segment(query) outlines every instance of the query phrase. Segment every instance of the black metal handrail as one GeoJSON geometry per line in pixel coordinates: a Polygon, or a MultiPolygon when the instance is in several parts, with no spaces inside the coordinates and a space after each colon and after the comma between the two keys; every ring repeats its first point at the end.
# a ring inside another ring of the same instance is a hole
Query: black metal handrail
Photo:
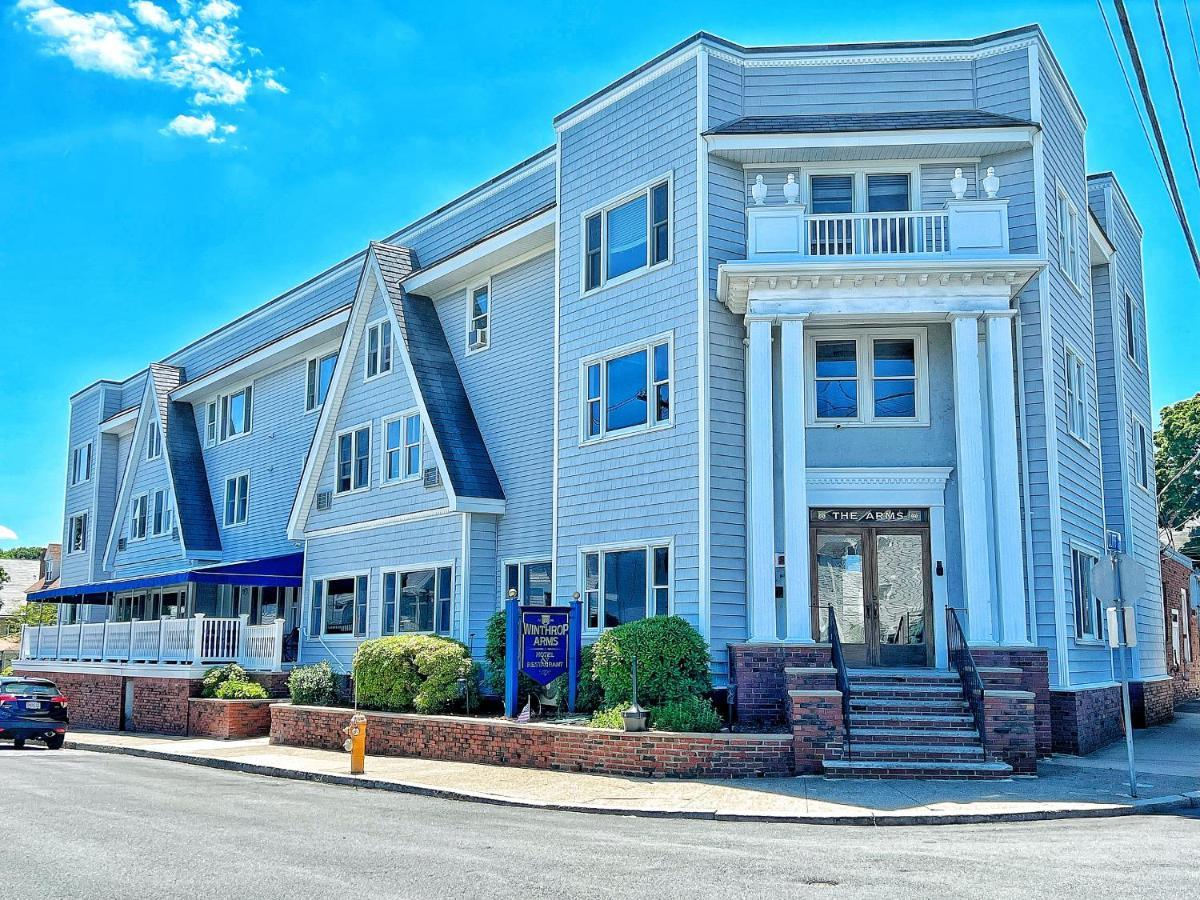
{"type": "Polygon", "coordinates": [[[965,635],[957,608],[947,607],[947,647],[949,664],[957,670],[963,687],[964,693],[975,721],[981,743],[986,753],[987,743],[985,728],[984,699],[984,685],[965,635]]]}
{"type": "Polygon", "coordinates": [[[831,648],[831,658],[835,672],[836,686],[841,693],[843,720],[843,731],[844,739],[843,758],[849,760],[851,751],[849,731],[850,727],[850,691],[848,671],[836,619],[835,608],[831,604],[828,608],[828,631],[831,648]]]}

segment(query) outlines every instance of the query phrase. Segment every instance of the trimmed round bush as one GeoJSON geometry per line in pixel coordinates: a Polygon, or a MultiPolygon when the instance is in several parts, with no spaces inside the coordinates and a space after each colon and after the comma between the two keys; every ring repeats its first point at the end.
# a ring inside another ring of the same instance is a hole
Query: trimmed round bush
{"type": "Polygon", "coordinates": [[[268,699],[268,693],[263,686],[255,682],[231,680],[219,685],[215,691],[214,696],[219,699],[268,699]]]}
{"type": "Polygon", "coordinates": [[[237,682],[248,682],[248,676],[244,668],[236,663],[230,663],[224,665],[211,668],[205,672],[202,682],[201,696],[207,698],[219,696],[217,692],[221,685],[232,681],[237,682]]]}
{"type": "Polygon", "coordinates": [[[604,728],[624,731],[624,723],[623,714],[625,707],[617,706],[613,707],[597,710],[587,724],[590,728],[604,728]]]}
{"type": "Polygon", "coordinates": [[[360,644],[354,658],[353,667],[358,703],[362,707],[388,711],[430,713],[441,712],[455,705],[461,700],[458,680],[467,678],[468,688],[475,677],[475,666],[465,645],[449,638],[427,635],[402,635],[365,641],[360,644]]]}
{"type": "Polygon", "coordinates": [[[322,661],[315,664],[297,667],[292,670],[288,679],[289,695],[293,704],[300,705],[331,706],[336,703],[338,695],[336,678],[328,662],[322,661]]]}
{"type": "Polygon", "coordinates": [[[679,732],[717,732],[722,728],[722,722],[719,715],[709,699],[702,697],[690,697],[672,701],[650,709],[650,723],[652,728],[664,731],[679,732]]]}
{"type": "Polygon", "coordinates": [[[632,699],[631,662],[634,653],[638,659],[638,701],[645,708],[657,707],[672,701],[698,697],[711,690],[708,649],[701,635],[679,616],[658,616],[629,623],[609,630],[593,645],[593,673],[603,693],[605,707],[628,706],[632,699]]]}

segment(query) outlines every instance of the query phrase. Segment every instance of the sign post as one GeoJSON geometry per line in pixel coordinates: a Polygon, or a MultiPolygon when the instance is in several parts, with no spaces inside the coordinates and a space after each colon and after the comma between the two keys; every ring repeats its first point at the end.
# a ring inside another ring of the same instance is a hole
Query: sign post
{"type": "Polygon", "coordinates": [[[1113,604],[1107,608],[1106,621],[1109,647],[1118,655],[1120,672],[1124,725],[1131,798],[1137,798],[1137,781],[1132,728],[1130,687],[1126,659],[1126,648],[1135,647],[1137,642],[1134,600],[1140,594],[1144,579],[1140,565],[1122,552],[1120,535],[1110,533],[1108,566],[1098,568],[1093,577],[1092,588],[1099,600],[1113,604]]]}
{"type": "Polygon", "coordinates": [[[506,601],[506,630],[505,715],[509,718],[516,717],[518,696],[518,675],[520,666],[519,649],[519,636],[520,630],[519,607],[514,591],[506,601]]]}

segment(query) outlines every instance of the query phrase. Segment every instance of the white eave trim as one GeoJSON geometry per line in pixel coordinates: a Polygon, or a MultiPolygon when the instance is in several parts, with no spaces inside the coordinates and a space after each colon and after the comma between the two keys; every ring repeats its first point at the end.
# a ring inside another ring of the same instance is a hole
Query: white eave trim
{"type": "Polygon", "coordinates": [[[136,425],[139,407],[135,406],[122,411],[101,422],[99,430],[103,434],[123,435],[132,431],[136,425]]]}
{"type": "Polygon", "coordinates": [[[1087,217],[1088,225],[1090,265],[1101,265],[1110,261],[1112,257],[1116,252],[1116,247],[1109,239],[1100,226],[1094,214],[1089,209],[1087,217]]]}
{"type": "Polygon", "coordinates": [[[820,133],[714,134],[704,136],[711,152],[727,152],[732,151],[927,145],[993,143],[1012,143],[1030,145],[1038,130],[1035,125],[986,128],[929,129],[820,133]]]}
{"type": "Polygon", "coordinates": [[[493,514],[500,515],[504,514],[506,507],[506,500],[486,498],[456,497],[451,504],[451,509],[456,512],[493,514]]]}

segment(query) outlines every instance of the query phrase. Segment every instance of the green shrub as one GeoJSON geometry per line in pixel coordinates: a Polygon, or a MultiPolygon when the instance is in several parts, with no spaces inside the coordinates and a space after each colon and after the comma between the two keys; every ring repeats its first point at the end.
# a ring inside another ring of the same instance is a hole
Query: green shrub
{"type": "Polygon", "coordinates": [[[690,697],[668,702],[650,709],[650,723],[652,728],[664,731],[681,732],[717,732],[722,728],[722,720],[710,701],[703,697],[690,697]]]}
{"type": "Polygon", "coordinates": [[[255,682],[230,680],[222,683],[216,688],[214,696],[219,699],[268,699],[268,693],[263,686],[255,682]]]}
{"type": "Polygon", "coordinates": [[[636,653],[638,660],[638,701],[644,707],[661,706],[671,701],[698,697],[711,689],[708,650],[700,634],[679,616],[658,616],[629,623],[609,630],[595,643],[593,651],[593,673],[603,692],[605,707],[628,706],[632,699],[631,678],[631,658],[636,653]]]}
{"type": "MultiPolygon", "coordinates": [[[[500,609],[488,621],[484,656],[486,669],[484,681],[491,692],[503,697],[505,693],[507,644],[506,637],[506,610],[500,609]]],[[[522,705],[531,693],[542,694],[542,687],[522,672],[518,679],[518,705],[522,705]]]]}
{"type": "Polygon", "coordinates": [[[292,670],[288,679],[288,688],[292,704],[303,705],[329,706],[336,702],[338,694],[335,676],[328,662],[323,661],[315,664],[297,667],[292,670]]]}
{"type": "Polygon", "coordinates": [[[595,712],[588,723],[589,728],[604,728],[620,730],[624,730],[624,724],[623,713],[626,706],[617,706],[609,708],[601,709],[595,712]]]}
{"type": "Polygon", "coordinates": [[[459,679],[467,679],[468,687],[475,679],[475,666],[465,645],[448,638],[426,635],[404,635],[363,641],[354,656],[353,669],[359,706],[389,711],[441,712],[460,701],[459,679]]]}
{"type": "Polygon", "coordinates": [[[201,696],[208,698],[218,696],[217,691],[222,684],[232,681],[247,682],[248,678],[246,671],[236,663],[230,663],[225,665],[211,668],[205,672],[202,682],[202,691],[201,696]]]}
{"type": "MultiPolygon", "coordinates": [[[[575,713],[582,714],[591,713],[599,709],[603,705],[604,695],[593,673],[593,646],[589,645],[582,648],[580,658],[577,686],[576,705],[575,713]]],[[[568,691],[569,681],[565,674],[554,680],[550,687],[559,704],[559,713],[567,714],[569,695],[568,691]]]]}
{"type": "Polygon", "coordinates": [[[14,674],[13,666],[11,664],[6,666],[2,669],[0,669],[0,676],[10,676],[14,674]]]}

